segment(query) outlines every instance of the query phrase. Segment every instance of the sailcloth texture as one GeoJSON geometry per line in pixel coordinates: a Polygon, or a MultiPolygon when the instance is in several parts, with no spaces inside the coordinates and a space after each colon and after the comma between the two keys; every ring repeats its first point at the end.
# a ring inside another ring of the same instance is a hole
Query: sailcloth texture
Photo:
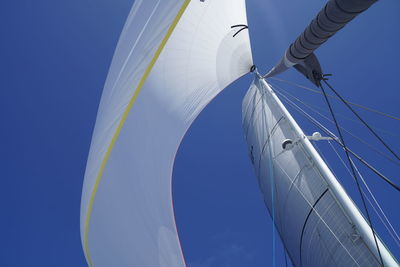
{"type": "MultiPolygon", "coordinates": [[[[294,266],[381,266],[380,260],[370,227],[357,208],[292,117],[265,80],[261,78],[256,78],[245,97],[242,108],[244,133],[247,141],[250,157],[253,164],[266,205],[274,221],[275,225],[294,266]]],[[[398,266],[394,258],[378,238],[378,242],[384,266],[398,266]]]]}
{"type": "Polygon", "coordinates": [[[185,133],[201,110],[230,83],[248,72],[253,64],[247,27],[245,0],[192,1],[188,0],[137,0],[134,4],[120,38],[104,88],[94,130],[84,181],[81,206],[81,234],[85,255],[89,266],[185,266],[175,223],[171,189],[172,172],[176,152],[185,133]]]}

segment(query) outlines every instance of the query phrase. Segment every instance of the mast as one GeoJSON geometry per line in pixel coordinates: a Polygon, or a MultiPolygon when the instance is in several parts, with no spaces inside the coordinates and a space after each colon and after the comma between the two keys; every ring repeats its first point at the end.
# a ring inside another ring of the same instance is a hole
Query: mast
{"type": "MultiPolygon", "coordinates": [[[[294,266],[330,266],[334,264],[341,266],[380,266],[380,260],[370,227],[356,206],[290,114],[268,84],[263,78],[257,77],[243,101],[243,124],[250,153],[264,199],[272,217],[276,217],[275,224],[294,266]],[[271,198],[271,191],[276,195],[271,198]],[[276,210],[275,214],[271,213],[276,210]]],[[[399,265],[378,237],[378,242],[384,266],[397,266],[399,265]]]]}

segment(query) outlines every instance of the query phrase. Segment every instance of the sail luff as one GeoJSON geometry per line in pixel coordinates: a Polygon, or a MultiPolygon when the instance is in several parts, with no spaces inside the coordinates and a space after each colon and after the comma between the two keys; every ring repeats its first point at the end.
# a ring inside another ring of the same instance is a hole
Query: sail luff
{"type": "MultiPolygon", "coordinates": [[[[366,243],[368,247],[374,254],[376,258],[379,258],[377,248],[373,238],[372,232],[370,227],[365,219],[353,201],[349,196],[333,174],[325,162],[308,139],[292,116],[265,80],[266,79],[261,79],[261,83],[270,91],[271,95],[276,102],[281,111],[283,112],[293,127],[301,137],[300,140],[306,150],[313,158],[317,164],[315,165],[323,175],[322,176],[328,184],[331,191],[342,205],[341,206],[356,226],[361,236],[366,243]]],[[[377,239],[384,263],[385,266],[397,266],[397,265],[392,256],[379,238],[377,239]]]]}
{"type": "MultiPolygon", "coordinates": [[[[371,230],[361,213],[327,166],[291,115],[264,79],[258,76],[252,85],[243,102],[243,124],[250,154],[264,199],[266,205],[271,213],[273,204],[277,215],[275,223],[277,229],[292,261],[295,266],[328,266],[332,264],[340,266],[380,266],[379,259],[371,230]],[[276,186],[275,200],[271,199],[271,186],[276,186]]],[[[384,259],[384,266],[398,266],[394,258],[383,244],[379,241],[380,250],[384,259]]]]}
{"type": "Polygon", "coordinates": [[[196,1],[184,0],[141,0],[135,2],[119,41],[101,99],[86,170],[81,203],[81,237],[88,263],[94,266],[185,266],[176,225],[172,200],[172,175],[175,156],[181,141],[191,124],[206,105],[228,85],[249,71],[253,64],[249,37],[247,28],[242,30],[230,27],[237,24],[247,25],[245,0],[196,1]]]}

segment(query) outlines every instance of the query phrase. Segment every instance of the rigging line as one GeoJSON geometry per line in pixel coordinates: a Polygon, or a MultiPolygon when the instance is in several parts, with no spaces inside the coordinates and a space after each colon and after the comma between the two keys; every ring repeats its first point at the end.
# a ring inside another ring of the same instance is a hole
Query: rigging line
{"type": "MultiPolygon", "coordinates": [[[[261,96],[260,97],[256,103],[251,113],[250,119],[251,118],[253,118],[254,114],[255,111],[257,107],[260,103],[262,99],[262,97],[265,92],[261,92],[261,96]]],[[[247,126],[246,132],[246,136],[247,136],[251,125],[249,123],[247,126]]],[[[256,90],[258,90],[257,88],[256,90]]],[[[256,98],[256,95],[255,96],[256,98]]],[[[247,114],[246,115],[247,117],[247,114]]]]}
{"type": "MultiPolygon", "coordinates": [[[[271,185],[271,200],[272,234],[272,266],[275,267],[276,265],[276,233],[275,228],[276,218],[275,203],[276,201],[275,196],[275,192],[276,188],[275,181],[274,170],[271,161],[268,161],[269,166],[268,171],[269,169],[269,174],[271,185]]],[[[272,149],[270,144],[269,144],[269,140],[272,135],[273,135],[275,127],[276,127],[280,124],[279,123],[283,117],[279,119],[269,133],[265,144],[267,144],[268,144],[268,153],[270,158],[272,158],[272,149]]],[[[264,146],[259,156],[258,173],[260,173],[261,163],[262,158],[264,154],[264,151],[265,145],[264,146]]],[[[264,118],[265,114],[265,105],[261,105],[262,111],[262,115],[264,118]]],[[[256,92],[261,93],[260,99],[264,100],[263,96],[264,96],[263,92],[260,92],[260,90],[256,90],[256,92]]],[[[266,121],[266,119],[262,119],[263,125],[266,121]]],[[[265,127],[266,129],[266,125],[264,125],[265,127]]],[[[255,110],[257,107],[256,105],[255,110]]]]}
{"type": "Polygon", "coordinates": [[[373,203],[367,195],[363,189],[363,193],[366,197],[366,198],[374,210],[377,215],[380,219],[389,233],[392,237],[399,248],[400,248],[400,245],[399,238],[398,234],[384,212],[374,196],[371,191],[364,179],[361,175],[359,171],[355,165],[357,171],[362,179],[363,182],[368,191],[372,197],[372,198],[379,210],[380,211],[377,210],[373,203]],[[381,215],[381,214],[385,217],[383,219],[381,215]],[[379,211],[382,212],[379,215],[379,211]]]}
{"type": "MultiPolygon", "coordinates": [[[[286,98],[286,102],[296,109],[298,111],[307,119],[323,131],[328,135],[333,138],[334,141],[341,146],[342,146],[342,148],[347,150],[362,163],[366,166],[377,175],[394,188],[399,191],[400,191],[400,186],[397,185],[366,161],[357,154],[348,148],[344,148],[343,145],[331,131],[325,127],[310,115],[295,104],[290,100],[283,95],[281,95],[285,98],[286,98]]],[[[275,91],[279,94],[281,93],[277,91],[275,91]]]]}
{"type": "MultiPolygon", "coordinates": [[[[369,193],[372,197],[374,201],[376,206],[380,209],[381,215],[378,211],[364,190],[362,190],[362,192],[366,198],[368,202],[390,235],[398,247],[400,248],[400,244],[399,242],[397,233],[379,204],[376,199],[357,167],[353,161],[353,164],[356,169],[369,193]],[[385,220],[382,218],[381,214],[384,216],[385,220]],[[390,227],[392,229],[389,229],[389,225],[390,227]]],[[[329,140],[328,141],[328,142],[331,147],[334,151],[336,155],[349,174],[351,175],[351,172],[348,167],[344,162],[342,158],[329,140]]],[[[325,161],[326,161],[325,157],[321,150],[320,150],[315,141],[315,146],[318,151],[325,161]]],[[[332,169],[330,165],[329,167],[336,177],[340,177],[335,174],[333,169],[332,169]]]]}
{"type": "MultiPolygon", "coordinates": [[[[350,165],[353,177],[355,180],[364,208],[366,212],[367,218],[373,235],[375,243],[379,256],[382,266],[384,266],[382,257],[374,229],[370,216],[367,205],[366,204],[364,196],[362,192],[358,177],[356,173],[350,157],[350,155],[347,149],[345,149],[345,153],[350,165]]],[[[345,148],[347,147],[345,141],[338,123],[335,116],[333,109],[323,86],[320,83],[320,87],[323,93],[325,99],[329,108],[331,115],[335,123],[337,131],[338,131],[340,140],[345,148]]],[[[322,80],[327,84],[328,84],[324,79],[322,80]]]]}
{"type": "Polygon", "coordinates": [[[382,223],[385,227],[396,244],[398,248],[399,247],[400,249],[400,244],[398,240],[397,240],[395,235],[398,233],[393,234],[392,231],[390,231],[389,227],[391,227],[390,225],[388,226],[384,219],[382,217],[379,213],[379,212],[373,204],[369,197],[368,198],[366,194],[363,190],[363,194],[367,197],[366,198],[373,209],[382,223]]]}
{"type": "Polygon", "coordinates": [[[344,149],[346,150],[372,171],[379,177],[398,191],[400,191],[400,186],[396,184],[378,170],[353,151],[347,147],[344,147],[343,145],[333,133],[319,122],[293,102],[284,95],[282,94],[278,91],[275,92],[279,94],[286,99],[286,102],[299,112],[301,114],[312,123],[319,128],[326,134],[328,135],[338,144],[344,149]]]}
{"type": "Polygon", "coordinates": [[[327,210],[321,215],[313,206],[311,203],[300,189],[297,184],[293,182],[293,181],[284,168],[283,169],[280,165],[279,161],[275,160],[276,162],[277,167],[279,167],[282,172],[292,183],[291,183],[305,201],[314,211],[316,215],[319,219],[320,220],[318,221],[323,223],[327,229],[342,247],[347,253],[357,266],[361,266],[358,263],[350,253],[349,251],[340,240],[338,237],[323,218],[324,214],[326,214],[327,210]]]}
{"type": "MultiPolygon", "coordinates": [[[[353,163],[353,164],[364,184],[367,190],[371,196],[374,201],[375,205],[377,206],[380,211],[380,213],[384,216],[384,220],[381,216],[371,201],[363,190],[363,193],[366,197],[368,201],[384,225],[387,230],[394,240],[399,248],[400,248],[400,238],[383,210],[376,199],[370,188],[361,174],[354,162],[353,163]]],[[[327,141],[343,165],[351,175],[350,171],[347,166],[344,162],[342,158],[329,140],[327,141]]]]}
{"type": "MultiPolygon", "coordinates": [[[[269,83],[280,89],[284,91],[292,97],[304,105],[309,107],[311,109],[313,108],[321,111],[322,112],[326,112],[326,110],[318,106],[307,103],[304,101],[303,101],[292,94],[287,90],[275,84],[269,83]]],[[[396,134],[387,130],[374,127],[371,126],[371,128],[375,129],[375,130],[385,134],[390,135],[394,137],[400,137],[400,135],[398,134],[396,134]]],[[[358,120],[352,119],[345,116],[341,114],[336,113],[337,116],[342,118],[348,121],[353,122],[360,124],[364,124],[358,120]]]]}
{"type": "MultiPolygon", "coordinates": [[[[378,149],[370,144],[368,142],[357,136],[348,130],[341,126],[339,127],[344,130],[346,132],[351,136],[359,141],[371,149],[379,154],[383,157],[390,161],[394,164],[400,166],[400,162],[399,162],[395,160],[391,157],[378,149]]],[[[291,97],[322,117],[332,123],[334,123],[333,121],[323,114],[318,111],[310,105],[301,100],[295,96],[291,94],[286,90],[280,87],[275,85],[275,89],[277,92],[276,88],[278,88],[283,91],[291,97]]],[[[284,94],[281,92],[280,92],[280,93],[284,94]]]]}
{"type": "Polygon", "coordinates": [[[307,223],[313,211],[319,202],[325,195],[329,190],[328,186],[324,191],[315,201],[311,209],[310,209],[308,214],[303,224],[302,231],[301,230],[300,245],[300,263],[301,267],[303,265],[302,258],[302,257],[303,239],[305,230],[307,225],[307,223]]]}
{"type": "MultiPolygon", "coordinates": [[[[328,230],[333,236],[339,244],[340,244],[357,266],[360,266],[343,243],[341,242],[339,238],[334,232],[328,224],[322,217],[324,215],[322,215],[317,211],[313,205],[307,198],[297,185],[294,182],[293,184],[294,186],[301,196],[314,212],[319,219],[325,226],[328,230]]],[[[276,161],[277,166],[279,167],[283,174],[285,174],[289,180],[291,180],[290,176],[287,173],[284,168],[283,169],[279,162],[280,161],[276,161]]],[[[327,211],[323,212],[326,213],[326,212],[327,211]]]]}
{"type": "Polygon", "coordinates": [[[327,229],[347,253],[357,266],[360,266],[356,260],[354,258],[349,251],[334,232],[323,218],[323,213],[322,215],[315,209],[311,203],[300,189],[292,180],[285,170],[285,169],[281,167],[279,161],[276,161],[276,163],[279,168],[286,176],[293,183],[291,183],[296,190],[298,191],[301,196],[305,201],[314,211],[316,215],[319,219],[319,221],[323,223],[327,229]]]}
{"type": "MultiPolygon", "coordinates": [[[[352,163],[367,190],[372,197],[375,203],[375,204],[379,209],[382,214],[385,218],[386,222],[384,221],[375,207],[364,191],[363,189],[362,191],[363,193],[375,212],[382,222],[387,230],[394,240],[396,244],[400,247],[399,238],[399,237],[386,215],[379,204],[362,175],[353,161],[352,162],[352,163]],[[389,227],[386,225],[389,225],[391,229],[390,231],[389,227]],[[394,234],[395,235],[397,236],[395,238],[394,234]]],[[[344,164],[342,160],[338,154],[336,150],[335,151],[336,153],[341,160],[343,164],[344,164]]],[[[346,165],[346,169],[349,171],[347,167],[346,165]]]]}
{"type": "MultiPolygon", "coordinates": [[[[274,172],[272,163],[269,160],[269,169],[271,181],[271,193],[272,209],[273,217],[272,215],[273,222],[272,226],[273,244],[273,265],[271,266],[275,267],[276,265],[276,234],[275,227],[276,220],[275,215],[276,217],[275,204],[276,201],[275,196],[275,191],[276,189],[274,172]]],[[[268,149],[270,156],[271,159],[272,157],[272,149],[270,144],[269,143],[268,149]]]]}
{"type": "MultiPolygon", "coordinates": [[[[363,193],[366,198],[385,227],[393,239],[396,243],[399,248],[400,246],[399,240],[400,242],[400,240],[396,232],[386,215],[373,194],[368,185],[359,171],[357,167],[353,161],[354,166],[356,169],[369,193],[372,197],[374,201],[376,206],[378,206],[378,207],[385,218],[386,222],[384,220],[375,207],[372,203],[372,202],[366,194],[364,190],[362,190],[363,193]],[[392,230],[389,229],[388,224],[392,230]],[[396,237],[392,234],[394,233],[397,237],[396,237]]],[[[350,175],[351,175],[351,173],[348,167],[344,162],[342,158],[329,140],[327,140],[329,144],[343,165],[350,175]]],[[[326,162],[326,160],[323,153],[318,149],[318,145],[316,147],[318,151],[324,159],[326,162]]],[[[329,167],[336,177],[339,177],[334,172],[333,168],[330,165],[329,167]]]]}
{"type": "MultiPolygon", "coordinates": [[[[342,182],[339,180],[338,175],[336,175],[335,171],[331,165],[330,163],[322,152],[322,151],[318,146],[316,141],[311,142],[313,143],[316,149],[328,167],[333,174],[341,185],[343,186],[342,182]]],[[[340,206],[340,209],[344,212],[345,216],[350,223],[352,222],[351,218],[348,216],[343,208],[343,207],[340,206]]],[[[327,140],[328,142],[330,141],[328,140],[327,140]]]]}
{"type": "MultiPolygon", "coordinates": [[[[339,262],[335,259],[334,254],[336,253],[329,250],[329,245],[328,245],[326,240],[322,238],[319,239],[319,241],[320,245],[324,247],[327,252],[328,256],[328,257],[325,257],[325,261],[328,258],[329,258],[332,263],[332,264],[329,265],[336,266],[340,266],[339,262]]],[[[320,238],[323,235],[323,233],[320,229],[317,228],[312,232],[315,233],[315,231],[320,238]]],[[[314,261],[320,257],[319,255],[314,255],[314,261]]],[[[311,245],[312,244],[309,244],[309,248],[311,245]]],[[[329,206],[332,207],[332,204],[329,206]]],[[[339,260],[340,262],[340,259],[339,260]]]]}
{"type": "MultiPolygon", "coordinates": [[[[333,167],[329,164],[329,162],[320,148],[318,147],[317,142],[318,141],[313,141],[315,142],[311,142],[315,145],[314,146],[320,155],[321,156],[328,167],[334,175],[335,177],[339,177],[335,174],[333,167]]],[[[344,211],[342,207],[339,208],[344,212],[345,216],[347,219],[350,224],[352,222],[350,218],[348,216],[344,211]]],[[[336,266],[340,266],[337,264],[336,262],[336,266]]],[[[332,260],[334,261],[333,257],[332,260]]],[[[330,141],[328,140],[327,140],[328,142],[330,141]]],[[[347,166],[346,167],[347,169],[347,166]]]]}
{"type": "Polygon", "coordinates": [[[322,79],[322,80],[335,94],[352,112],[370,131],[391,153],[399,160],[400,160],[400,158],[397,154],[397,153],[393,151],[387,143],[373,130],[369,125],[343,98],[327,81],[326,79],[322,79]]]}
{"type": "MultiPolygon", "coordinates": [[[[277,120],[275,124],[270,131],[260,154],[259,161],[259,165],[258,170],[260,174],[260,165],[265,149],[266,146],[269,142],[272,135],[274,134],[277,127],[280,123],[286,117],[282,116],[279,120],[277,120]]],[[[267,127],[267,117],[265,116],[266,112],[265,108],[266,104],[262,105],[262,116],[263,126],[265,130],[267,127]]],[[[281,211],[279,212],[278,213],[278,218],[280,226],[280,231],[282,237],[284,232],[283,228],[282,219],[282,211],[281,211]]],[[[287,263],[287,259],[286,254],[287,250],[286,245],[282,240],[281,236],[281,241],[284,251],[285,259],[285,263],[286,267],[288,266],[287,263]]],[[[263,86],[263,91],[260,97],[265,101],[266,101],[265,96],[267,92],[263,86]]],[[[275,199],[278,194],[276,186],[276,184],[274,181],[275,193],[275,199]]],[[[275,200],[276,204],[279,205],[277,199],[275,200]]],[[[274,240],[276,234],[277,233],[273,232],[274,236],[274,240]]],[[[274,226],[276,221],[274,217],[274,226]]],[[[270,156],[272,159],[272,156],[270,152],[270,156]]],[[[260,90],[256,90],[257,93],[260,90]]]]}
{"type": "MultiPolygon", "coordinates": [[[[272,238],[273,246],[273,253],[272,266],[275,267],[276,267],[276,234],[275,227],[276,220],[275,215],[276,217],[275,204],[276,200],[275,199],[275,193],[274,191],[276,190],[275,185],[275,178],[273,174],[272,164],[270,164],[270,168],[271,180],[272,185],[271,186],[271,193],[272,209],[273,217],[272,215],[273,220],[272,229],[273,240],[272,238]]],[[[271,150],[270,153],[272,154],[271,150]]]]}
{"type": "MultiPolygon", "coordinates": [[[[393,115],[388,114],[375,109],[370,108],[363,105],[352,102],[346,100],[346,103],[360,108],[373,113],[389,118],[399,121],[400,121],[400,118],[393,115]]],[[[322,94],[320,91],[301,85],[298,84],[293,82],[278,78],[274,77],[270,77],[269,79],[273,79],[274,80],[279,81],[298,87],[314,93],[321,94],[322,94]]],[[[330,97],[334,99],[339,99],[333,95],[327,94],[330,97]]]]}
{"type": "MultiPolygon", "coordinates": [[[[285,245],[283,245],[283,251],[284,255],[285,263],[285,267],[288,267],[287,253],[285,245]]],[[[281,243],[283,244],[283,242],[281,243]]]]}

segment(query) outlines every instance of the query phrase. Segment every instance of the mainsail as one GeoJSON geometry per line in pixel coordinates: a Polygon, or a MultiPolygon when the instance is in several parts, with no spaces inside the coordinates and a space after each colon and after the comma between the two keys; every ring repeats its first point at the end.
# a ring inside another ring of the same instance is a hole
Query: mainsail
{"type": "MultiPolygon", "coordinates": [[[[243,102],[242,112],[243,116],[243,127],[251,159],[264,197],[264,201],[274,219],[275,225],[294,266],[382,266],[370,227],[355,205],[289,113],[266,81],[262,77],[257,77],[251,86],[243,102]]],[[[378,238],[378,242],[384,266],[398,266],[398,263],[378,238]]]]}
{"type": "Polygon", "coordinates": [[[171,189],[172,169],[176,152],[183,136],[201,110],[220,92],[228,85],[241,76],[249,72],[253,64],[247,27],[245,0],[192,1],[188,0],[136,0],[122,33],[103,92],[93,135],[84,181],[81,209],[81,236],[86,258],[90,266],[185,266],[180,246],[173,211],[171,189]]]}

